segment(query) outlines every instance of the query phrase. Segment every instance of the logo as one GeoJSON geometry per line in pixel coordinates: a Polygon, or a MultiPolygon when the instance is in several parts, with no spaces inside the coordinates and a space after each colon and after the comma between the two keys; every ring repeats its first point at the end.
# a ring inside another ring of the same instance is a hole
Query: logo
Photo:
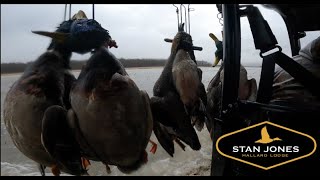
{"type": "Polygon", "coordinates": [[[221,155],[262,169],[267,170],[290,163],[309,156],[315,152],[317,145],[315,139],[307,134],[283,126],[267,121],[251,126],[226,134],[219,138],[216,143],[216,148],[221,155]]]}
{"type": "Polygon", "coordinates": [[[257,143],[268,144],[274,141],[281,141],[283,140],[277,137],[272,139],[271,139],[267,131],[267,130],[266,126],[264,126],[261,131],[261,139],[260,139],[254,142],[257,143]]]}

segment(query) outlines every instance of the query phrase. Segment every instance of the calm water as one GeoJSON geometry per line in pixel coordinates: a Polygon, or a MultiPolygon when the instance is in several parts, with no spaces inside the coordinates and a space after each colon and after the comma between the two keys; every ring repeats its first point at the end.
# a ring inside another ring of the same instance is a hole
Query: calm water
{"type": "MultiPolygon", "coordinates": [[[[185,151],[181,150],[175,143],[175,153],[173,158],[170,157],[158,143],[158,149],[155,155],[148,152],[149,162],[139,170],[129,175],[140,175],[144,176],[157,175],[163,176],[164,175],[210,175],[211,149],[212,143],[205,127],[201,132],[197,132],[202,146],[201,151],[194,151],[190,148],[187,147],[185,151]]],[[[13,144],[7,132],[3,122],[3,102],[6,94],[12,85],[20,76],[20,74],[16,74],[14,75],[2,75],[1,78],[1,175],[4,176],[18,175],[16,176],[33,175],[37,176],[41,175],[38,171],[35,163],[23,155],[13,144]]],[[[152,97],[152,90],[154,84],[160,75],[162,68],[132,68],[126,70],[134,81],[135,81],[139,88],[147,91],[150,97],[152,97]]],[[[218,70],[218,68],[202,67],[203,73],[203,82],[206,88],[212,78],[218,70]]],[[[100,162],[91,162],[92,165],[89,171],[89,175],[107,175],[105,168],[100,162]]],[[[247,69],[249,78],[255,77],[259,83],[260,68],[248,67],[247,69]]],[[[112,173],[109,175],[124,175],[115,166],[110,166],[112,173]]],[[[151,139],[156,142],[158,142],[152,133],[151,139]]],[[[74,74],[77,78],[79,72],[74,72],[74,74]]],[[[147,148],[148,151],[150,150],[150,143],[147,148]]],[[[51,173],[47,173],[47,175],[51,175],[51,173]]]]}

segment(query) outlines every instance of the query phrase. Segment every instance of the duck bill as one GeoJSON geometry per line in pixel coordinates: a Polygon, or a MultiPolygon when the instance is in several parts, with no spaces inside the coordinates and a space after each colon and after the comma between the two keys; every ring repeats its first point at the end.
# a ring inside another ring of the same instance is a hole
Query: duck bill
{"type": "Polygon", "coordinates": [[[74,17],[73,15],[72,20],[87,19],[88,19],[85,13],[81,10],[79,10],[78,13],[74,14],[74,17]]]}
{"type": "Polygon", "coordinates": [[[220,41],[219,40],[212,32],[211,34],[210,32],[209,37],[215,41],[216,42],[220,41]]]}
{"type": "Polygon", "coordinates": [[[44,36],[49,37],[57,41],[58,42],[62,43],[65,42],[65,41],[69,35],[69,33],[54,32],[42,31],[32,31],[32,33],[44,36]]]}
{"type": "Polygon", "coordinates": [[[217,66],[220,61],[221,60],[217,57],[215,57],[215,60],[213,65],[211,66],[213,67],[217,66]]]}

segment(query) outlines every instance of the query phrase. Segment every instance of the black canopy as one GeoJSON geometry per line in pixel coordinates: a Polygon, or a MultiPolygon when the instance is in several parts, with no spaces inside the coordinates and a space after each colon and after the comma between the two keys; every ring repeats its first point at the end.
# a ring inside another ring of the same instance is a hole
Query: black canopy
{"type": "Polygon", "coordinates": [[[320,4],[264,4],[263,6],[267,8],[272,9],[278,12],[282,17],[287,27],[291,45],[292,55],[297,55],[300,49],[300,44],[299,39],[305,36],[305,31],[315,31],[320,30],[320,4]]]}

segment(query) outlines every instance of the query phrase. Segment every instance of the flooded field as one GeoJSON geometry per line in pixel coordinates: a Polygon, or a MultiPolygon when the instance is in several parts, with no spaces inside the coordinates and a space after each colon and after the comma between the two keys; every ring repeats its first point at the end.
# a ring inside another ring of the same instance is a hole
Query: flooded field
{"type": "MultiPolygon", "coordinates": [[[[205,128],[200,132],[198,134],[202,147],[200,151],[194,151],[187,147],[185,152],[175,144],[175,153],[173,158],[170,157],[158,143],[158,151],[154,155],[148,152],[149,162],[137,171],[129,175],[150,176],[162,176],[171,175],[175,176],[182,175],[201,175],[205,176],[210,174],[211,150],[212,144],[207,129],[205,128]]],[[[13,175],[18,176],[32,175],[39,176],[40,174],[35,163],[23,155],[13,144],[7,132],[3,122],[3,102],[6,95],[11,86],[20,76],[20,74],[1,75],[1,176],[9,176],[13,175]]],[[[127,71],[134,81],[135,81],[139,88],[147,91],[150,97],[152,97],[152,91],[154,84],[160,75],[162,68],[128,68],[127,71]]],[[[92,162],[92,165],[89,171],[89,174],[98,176],[107,175],[105,168],[102,163],[96,162],[92,162]]],[[[206,88],[212,78],[218,70],[218,68],[202,67],[203,73],[203,82],[206,88]]],[[[248,67],[247,69],[249,78],[255,77],[259,83],[260,68],[248,67]]],[[[110,165],[112,173],[110,175],[114,176],[118,175],[119,176],[126,175],[119,171],[116,167],[110,165]]],[[[158,142],[153,134],[151,138],[154,142],[158,142]]],[[[79,71],[75,71],[74,74],[77,78],[79,71]]],[[[151,149],[149,144],[147,150],[151,149]]],[[[47,173],[47,175],[51,175],[51,173],[47,173]]]]}

